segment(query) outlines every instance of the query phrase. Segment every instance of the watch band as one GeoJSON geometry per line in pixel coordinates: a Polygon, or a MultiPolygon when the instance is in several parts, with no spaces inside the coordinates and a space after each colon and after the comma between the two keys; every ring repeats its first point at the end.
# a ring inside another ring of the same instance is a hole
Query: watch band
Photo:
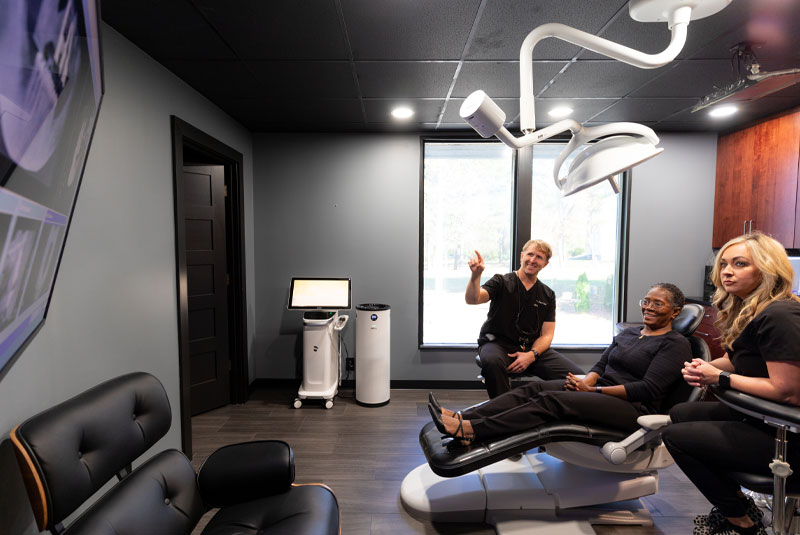
{"type": "Polygon", "coordinates": [[[538,359],[540,355],[539,352],[534,349],[530,350],[533,352],[535,359],[538,359]]]}
{"type": "Polygon", "coordinates": [[[595,392],[597,393],[601,393],[602,395],[602,387],[600,386],[596,386],[595,388],[595,392]]]}
{"type": "Polygon", "coordinates": [[[718,378],[718,385],[720,389],[725,390],[730,389],[731,385],[730,380],[731,372],[726,371],[722,371],[718,378]]]}

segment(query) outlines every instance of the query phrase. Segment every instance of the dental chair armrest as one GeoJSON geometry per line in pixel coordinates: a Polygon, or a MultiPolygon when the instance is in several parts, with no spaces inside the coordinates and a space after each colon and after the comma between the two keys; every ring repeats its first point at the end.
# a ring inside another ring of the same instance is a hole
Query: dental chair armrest
{"type": "Polygon", "coordinates": [[[642,428],[636,431],[621,441],[617,442],[608,442],[602,446],[601,451],[604,458],[613,465],[618,465],[624,463],[630,453],[637,450],[660,435],[660,429],[670,423],[669,415],[646,415],[638,418],[637,422],[642,428]]]}
{"type": "Polygon", "coordinates": [[[711,390],[718,400],[737,411],[758,419],[768,424],[779,427],[786,427],[788,431],[795,433],[800,432],[800,407],[784,404],[761,398],[732,389],[724,390],[712,385],[711,390]]]}
{"type": "Polygon", "coordinates": [[[295,478],[295,469],[293,452],[286,442],[274,440],[264,440],[230,445],[221,448],[212,453],[203,464],[198,472],[197,480],[201,496],[208,507],[225,507],[288,491],[295,478]]]}

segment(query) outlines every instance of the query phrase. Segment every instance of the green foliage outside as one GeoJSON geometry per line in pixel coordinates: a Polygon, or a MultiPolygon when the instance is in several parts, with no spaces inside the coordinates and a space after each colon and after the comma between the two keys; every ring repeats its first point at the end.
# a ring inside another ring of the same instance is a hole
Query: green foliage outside
{"type": "Polygon", "coordinates": [[[589,311],[590,307],[589,296],[590,296],[589,287],[589,281],[585,272],[578,277],[575,287],[575,302],[574,304],[576,313],[584,313],[589,311]]]}

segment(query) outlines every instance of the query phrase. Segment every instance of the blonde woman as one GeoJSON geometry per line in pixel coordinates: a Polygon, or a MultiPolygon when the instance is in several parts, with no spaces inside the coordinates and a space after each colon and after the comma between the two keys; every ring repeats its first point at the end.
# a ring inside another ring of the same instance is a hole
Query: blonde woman
{"type": "MultiPolygon", "coordinates": [[[[725,355],[709,363],[697,359],[686,363],[682,371],[685,381],[694,386],[717,385],[787,404],[800,405],[800,300],[792,292],[793,271],[784,248],[774,239],[760,232],[734,238],[722,247],[716,257],[711,276],[716,289],[713,300],[725,355]]],[[[676,462],[694,484],[714,506],[709,514],[695,517],[694,535],[727,534],[765,534],[760,522],[762,515],[752,502],[742,494],[739,485],[728,476],[731,471],[770,474],[768,466],[773,456],[775,430],[717,402],[677,404],[669,413],[674,424],[664,431],[662,438],[676,462]]],[[[800,443],[789,443],[789,463],[800,462],[800,443]]]]}

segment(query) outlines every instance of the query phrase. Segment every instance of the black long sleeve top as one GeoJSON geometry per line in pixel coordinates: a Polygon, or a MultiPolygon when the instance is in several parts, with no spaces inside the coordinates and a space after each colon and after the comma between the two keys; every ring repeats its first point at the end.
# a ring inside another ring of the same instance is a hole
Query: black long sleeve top
{"type": "Polygon", "coordinates": [[[658,336],[641,336],[641,327],[632,327],[626,329],[616,336],[613,341],[590,371],[601,375],[596,384],[600,386],[624,385],[628,401],[641,403],[651,412],[659,412],[661,402],[674,386],[676,381],[682,380],[681,370],[685,361],[690,361],[692,357],[689,342],[685,337],[673,331],[658,336]]]}

